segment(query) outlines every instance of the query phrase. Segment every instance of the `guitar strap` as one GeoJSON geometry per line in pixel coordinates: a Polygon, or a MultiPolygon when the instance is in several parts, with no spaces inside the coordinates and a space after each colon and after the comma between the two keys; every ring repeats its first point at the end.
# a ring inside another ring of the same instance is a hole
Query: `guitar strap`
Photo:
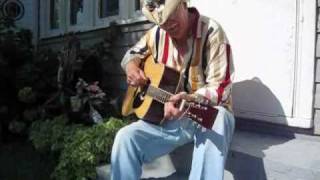
{"type": "MultiPolygon", "coordinates": [[[[184,61],[183,67],[184,71],[181,73],[180,74],[179,84],[176,90],[176,93],[183,89],[185,92],[189,93],[191,92],[191,88],[188,83],[189,77],[189,72],[193,56],[194,52],[194,48],[195,38],[193,38],[192,49],[191,55],[188,61],[184,61]],[[183,85],[183,87],[181,87],[182,81],[183,80],[184,80],[183,85]]],[[[207,66],[206,54],[207,48],[203,47],[202,52],[202,61],[203,77],[205,77],[205,75],[204,73],[207,66]]],[[[206,46],[209,36],[213,31],[213,28],[210,28],[207,33],[206,36],[204,44],[204,46],[206,46]]],[[[200,45],[200,43],[197,43],[197,45],[200,45]]],[[[196,39],[199,40],[201,39],[196,39]]],[[[196,48],[198,48],[197,46],[196,48]]],[[[196,56],[195,58],[197,58],[196,56]]],[[[197,53],[196,54],[197,56],[197,53]]]]}
{"type": "Polygon", "coordinates": [[[192,40],[192,45],[190,57],[187,61],[183,61],[182,69],[185,70],[180,73],[180,74],[178,86],[177,86],[175,94],[177,94],[182,88],[185,92],[190,93],[190,86],[188,86],[189,75],[189,71],[193,57],[194,51],[195,37],[193,37],[192,40]],[[182,83],[183,81],[183,87],[181,87],[182,83]]]}

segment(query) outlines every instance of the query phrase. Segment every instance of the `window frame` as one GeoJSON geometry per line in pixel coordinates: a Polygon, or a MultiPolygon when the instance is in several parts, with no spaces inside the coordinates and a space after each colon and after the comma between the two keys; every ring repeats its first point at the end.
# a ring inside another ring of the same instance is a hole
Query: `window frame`
{"type": "Polygon", "coordinates": [[[99,10],[99,0],[83,0],[84,12],[85,19],[84,24],[70,25],[70,0],[61,0],[60,7],[62,9],[59,13],[60,23],[60,27],[56,29],[51,29],[50,24],[50,0],[45,0],[40,2],[40,39],[50,38],[66,34],[72,32],[82,32],[94,30],[109,27],[111,22],[116,22],[117,24],[124,25],[148,20],[142,14],[141,10],[136,10],[135,1],[131,0],[119,0],[119,11],[118,15],[108,16],[109,17],[100,18],[98,8],[99,10]]]}
{"type": "Polygon", "coordinates": [[[51,29],[50,20],[50,1],[52,0],[47,0],[45,1],[40,1],[44,4],[40,4],[41,8],[40,9],[40,14],[44,15],[39,17],[41,22],[40,27],[41,31],[40,32],[40,37],[42,38],[47,37],[58,36],[64,33],[65,30],[63,29],[65,20],[64,20],[63,16],[64,17],[63,12],[65,11],[64,0],[61,0],[62,3],[61,3],[59,8],[62,8],[61,12],[60,10],[58,15],[61,20],[59,26],[59,28],[53,29],[51,29]]]}
{"type": "MultiPolygon", "coordinates": [[[[135,3],[135,1],[131,0],[119,0],[122,1],[124,7],[127,3],[127,6],[128,4],[126,12],[123,12],[122,14],[122,18],[118,19],[116,22],[119,24],[127,24],[134,23],[138,22],[145,21],[147,20],[143,14],[142,13],[141,9],[139,7],[139,10],[136,10],[135,3]]],[[[143,0],[140,0],[140,3],[143,3],[143,0]]]]}
{"type": "Polygon", "coordinates": [[[95,4],[96,13],[95,11],[94,16],[95,21],[94,25],[96,26],[96,29],[110,26],[110,23],[117,20],[117,19],[121,18],[121,1],[123,1],[124,0],[119,0],[119,11],[118,15],[114,15],[101,18],[100,19],[99,11],[99,7],[100,9],[99,4],[100,0],[93,0],[95,4]]]}
{"type": "Polygon", "coordinates": [[[92,1],[94,0],[83,0],[83,9],[85,18],[84,22],[86,23],[82,24],[79,24],[71,25],[70,17],[71,13],[71,0],[66,0],[66,8],[67,6],[66,15],[66,28],[67,32],[68,32],[87,31],[91,29],[92,25],[92,17],[89,15],[91,15],[93,10],[92,5],[92,1]]]}

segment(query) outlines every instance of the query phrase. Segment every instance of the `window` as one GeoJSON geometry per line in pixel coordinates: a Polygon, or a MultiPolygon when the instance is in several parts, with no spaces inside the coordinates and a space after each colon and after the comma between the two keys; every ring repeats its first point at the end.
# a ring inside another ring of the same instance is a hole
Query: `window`
{"type": "Polygon", "coordinates": [[[84,15],[83,0],[71,0],[70,5],[70,25],[74,25],[81,24],[84,18],[83,17],[84,15]]]}
{"type": "Polygon", "coordinates": [[[119,24],[123,24],[135,22],[140,21],[145,19],[142,15],[140,10],[141,8],[142,0],[42,0],[40,4],[40,15],[41,25],[40,30],[41,38],[51,37],[74,31],[74,32],[83,31],[87,31],[107,27],[111,22],[115,21],[119,24]]]}
{"type": "Polygon", "coordinates": [[[60,12],[59,4],[60,6],[60,0],[50,0],[50,19],[49,17],[50,23],[50,29],[56,29],[60,27],[59,10],[60,12]]]}
{"type": "Polygon", "coordinates": [[[134,12],[132,13],[135,21],[139,21],[146,20],[144,16],[142,15],[142,11],[141,11],[143,3],[143,0],[135,0],[133,1],[134,3],[134,12]]]}
{"type": "Polygon", "coordinates": [[[137,11],[141,10],[142,6],[142,0],[135,0],[135,10],[137,11]]]}
{"type": "Polygon", "coordinates": [[[117,0],[99,0],[99,17],[101,18],[105,18],[109,16],[118,15],[119,13],[119,1],[117,0]]]}
{"type": "Polygon", "coordinates": [[[40,22],[41,20],[40,27],[40,34],[41,38],[44,37],[56,36],[60,34],[64,33],[65,29],[64,28],[65,20],[63,17],[63,15],[65,11],[65,6],[64,1],[66,0],[48,0],[44,1],[40,1],[41,8],[40,9],[40,22]]]}

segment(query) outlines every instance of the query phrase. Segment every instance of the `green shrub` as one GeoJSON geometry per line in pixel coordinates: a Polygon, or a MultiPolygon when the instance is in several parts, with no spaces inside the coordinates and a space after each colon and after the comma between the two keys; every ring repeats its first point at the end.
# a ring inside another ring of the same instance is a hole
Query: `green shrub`
{"type": "Polygon", "coordinates": [[[30,139],[33,143],[34,147],[38,150],[45,151],[50,151],[59,148],[55,148],[62,146],[63,142],[63,132],[67,122],[67,119],[63,116],[59,116],[52,120],[48,119],[43,121],[36,121],[32,123],[30,130],[30,139]]]}
{"type": "Polygon", "coordinates": [[[27,103],[31,103],[35,102],[36,98],[34,93],[32,89],[32,87],[25,87],[21,89],[20,89],[18,93],[18,97],[21,102],[27,103]]]}
{"type": "Polygon", "coordinates": [[[24,132],[26,128],[26,124],[24,122],[13,120],[15,121],[11,121],[8,128],[9,128],[9,129],[12,133],[21,134],[23,133],[21,132],[24,132]]]}
{"type": "Polygon", "coordinates": [[[120,128],[128,124],[128,121],[125,121],[111,117],[112,118],[107,119],[105,123],[98,124],[90,127],[76,124],[67,124],[67,119],[63,116],[59,116],[53,120],[37,121],[32,124],[30,135],[30,138],[36,149],[43,150],[48,150],[54,152],[60,152],[58,163],[54,171],[51,175],[51,178],[56,179],[82,179],[86,177],[95,179],[96,175],[96,167],[102,163],[109,163],[114,136],[120,128]]]}

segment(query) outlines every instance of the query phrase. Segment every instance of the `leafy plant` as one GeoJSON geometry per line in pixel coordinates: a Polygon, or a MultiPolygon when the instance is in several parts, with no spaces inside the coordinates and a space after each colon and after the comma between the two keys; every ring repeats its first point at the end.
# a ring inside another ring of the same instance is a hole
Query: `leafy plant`
{"type": "Polygon", "coordinates": [[[113,117],[107,119],[105,123],[98,124],[90,127],[77,124],[69,124],[66,118],[60,115],[53,120],[37,121],[33,123],[30,134],[30,138],[36,149],[41,150],[57,152],[61,152],[57,166],[52,174],[52,178],[57,179],[81,179],[85,177],[96,178],[96,167],[101,163],[106,162],[106,163],[110,162],[110,156],[114,138],[117,131],[122,127],[128,124],[128,121],[121,120],[113,117]]]}
{"type": "Polygon", "coordinates": [[[33,121],[39,117],[39,110],[35,108],[32,108],[24,110],[23,115],[23,119],[28,122],[32,122],[33,121]]]}
{"type": "Polygon", "coordinates": [[[25,128],[26,124],[23,122],[15,121],[15,120],[11,122],[9,126],[9,130],[12,132],[17,133],[22,133],[25,128]]]}
{"type": "MultiPolygon", "coordinates": [[[[39,104],[41,104],[38,94],[40,89],[37,86],[37,82],[42,82],[38,77],[49,77],[44,75],[39,75],[39,69],[34,62],[34,49],[32,43],[32,32],[29,30],[23,29],[16,27],[13,20],[9,18],[0,18],[0,79],[1,83],[0,88],[0,107],[4,107],[8,110],[4,113],[0,113],[0,117],[3,130],[3,134],[5,141],[9,141],[10,134],[20,135],[24,135],[30,124],[39,114],[38,109],[39,104]]],[[[46,94],[51,91],[45,90],[46,94]]],[[[53,66],[50,67],[54,70],[53,66]]]]}
{"type": "Polygon", "coordinates": [[[53,151],[61,149],[63,147],[64,139],[64,132],[67,126],[66,125],[68,120],[63,116],[58,116],[52,120],[48,119],[43,121],[36,121],[31,125],[29,138],[33,143],[35,147],[37,150],[46,151],[53,151]]]}
{"type": "Polygon", "coordinates": [[[23,89],[19,90],[18,95],[19,100],[22,102],[27,103],[31,103],[35,102],[36,98],[34,92],[32,91],[32,87],[24,87],[23,89]]]}

